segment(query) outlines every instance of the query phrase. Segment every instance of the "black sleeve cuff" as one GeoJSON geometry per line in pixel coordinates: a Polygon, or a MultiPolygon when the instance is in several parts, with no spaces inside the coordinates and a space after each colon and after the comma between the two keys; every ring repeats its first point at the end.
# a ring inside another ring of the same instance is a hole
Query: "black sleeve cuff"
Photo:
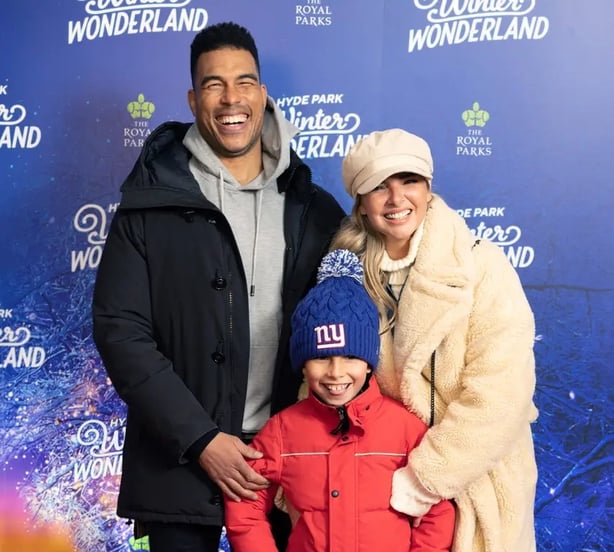
{"type": "Polygon", "coordinates": [[[190,461],[198,461],[199,457],[202,452],[206,447],[220,432],[219,428],[214,428],[202,436],[191,445],[186,451],[184,457],[190,461]]]}

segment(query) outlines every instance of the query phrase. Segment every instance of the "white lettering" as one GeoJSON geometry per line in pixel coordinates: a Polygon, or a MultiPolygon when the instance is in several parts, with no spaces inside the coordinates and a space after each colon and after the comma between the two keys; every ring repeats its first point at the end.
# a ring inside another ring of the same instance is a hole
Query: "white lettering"
{"type": "MultiPolygon", "coordinates": [[[[68,21],[68,44],[108,37],[136,34],[189,31],[196,32],[206,27],[208,20],[208,12],[202,8],[181,8],[167,4],[154,9],[153,8],[137,9],[138,5],[131,7],[100,8],[95,10],[86,10],[89,14],[83,20],[68,21]]],[[[192,0],[188,0],[179,6],[187,5],[192,0]]],[[[148,0],[141,0],[142,5],[148,0]]],[[[155,0],[149,0],[153,4],[155,0]]]]}
{"type": "Polygon", "coordinates": [[[420,9],[427,10],[427,19],[431,22],[439,22],[456,20],[464,18],[470,18],[485,14],[496,15],[498,16],[525,15],[531,12],[535,8],[536,0],[414,0],[415,6],[420,9]],[[522,9],[526,3],[525,10],[522,9]]]}
{"type": "Polygon", "coordinates": [[[521,237],[522,233],[519,227],[515,225],[511,225],[505,228],[498,224],[491,227],[487,226],[484,222],[480,222],[476,228],[470,230],[477,239],[487,239],[500,246],[507,246],[515,244],[521,237]]]}
{"type": "Polygon", "coordinates": [[[4,360],[0,367],[27,368],[39,368],[45,362],[46,358],[45,350],[41,347],[10,347],[4,360]]]}
{"type": "Polygon", "coordinates": [[[348,113],[344,115],[337,112],[330,114],[326,114],[323,109],[319,108],[315,115],[305,115],[294,107],[290,107],[284,114],[289,121],[298,127],[301,131],[301,135],[318,134],[348,134],[353,132],[360,126],[360,118],[358,114],[354,113],[348,113]]]}
{"type": "Polygon", "coordinates": [[[506,252],[506,256],[512,265],[516,268],[525,268],[531,265],[533,261],[535,256],[534,249],[528,246],[521,246],[519,247],[511,247],[507,248],[506,252]]]}
{"type": "Polygon", "coordinates": [[[74,465],[73,478],[75,482],[84,482],[88,480],[93,480],[108,476],[114,476],[121,475],[122,471],[122,458],[121,454],[117,454],[111,457],[99,458],[94,458],[86,462],[77,463],[74,465]]]}
{"type": "Polygon", "coordinates": [[[107,224],[107,216],[105,211],[100,205],[94,204],[85,204],[76,213],[73,220],[73,226],[78,232],[87,233],[87,239],[88,243],[97,245],[104,244],[107,236],[106,226],[107,224]]]}
{"type": "Polygon", "coordinates": [[[41,140],[41,131],[39,127],[34,126],[14,127],[6,126],[0,135],[0,148],[17,149],[15,148],[29,149],[37,147],[41,140]]]}
{"type": "Polygon", "coordinates": [[[89,247],[85,250],[78,250],[80,251],[72,250],[71,253],[71,272],[82,271],[86,268],[95,269],[99,266],[103,250],[103,246],[99,245],[89,247]]]}
{"type": "Polygon", "coordinates": [[[439,47],[467,43],[510,40],[539,40],[544,38],[549,30],[549,21],[545,16],[513,17],[507,20],[503,17],[482,17],[472,16],[471,20],[459,18],[452,18],[427,25],[423,28],[409,30],[408,41],[408,53],[439,47]]]}
{"type": "Polygon", "coordinates": [[[348,135],[350,136],[340,135],[334,138],[332,136],[308,135],[303,136],[302,134],[292,140],[292,148],[296,151],[297,155],[303,159],[339,157],[345,157],[354,144],[364,137],[364,135],[348,135]]]}

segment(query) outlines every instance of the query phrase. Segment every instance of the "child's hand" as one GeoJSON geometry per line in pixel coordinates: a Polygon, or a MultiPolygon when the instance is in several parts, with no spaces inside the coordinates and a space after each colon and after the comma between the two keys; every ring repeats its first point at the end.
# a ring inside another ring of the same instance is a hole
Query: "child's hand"
{"type": "Polygon", "coordinates": [[[300,517],[300,514],[286,498],[283,488],[280,486],[277,491],[274,499],[274,503],[277,508],[289,515],[293,529],[297,522],[300,517]]]}
{"type": "Polygon", "coordinates": [[[289,515],[291,521],[292,527],[294,527],[298,521],[300,517],[300,513],[293,506],[290,502],[286,501],[288,515],[289,515]]]}

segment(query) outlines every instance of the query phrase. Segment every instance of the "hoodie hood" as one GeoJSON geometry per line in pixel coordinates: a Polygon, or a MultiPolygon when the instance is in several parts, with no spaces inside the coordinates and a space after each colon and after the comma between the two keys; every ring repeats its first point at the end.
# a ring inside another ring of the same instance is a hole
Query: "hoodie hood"
{"type": "Polygon", "coordinates": [[[253,181],[242,187],[217,156],[201,135],[195,122],[190,128],[185,135],[183,143],[193,156],[191,163],[191,168],[205,196],[212,197],[211,191],[206,184],[212,179],[216,180],[221,179],[224,183],[252,190],[262,188],[268,183],[277,179],[288,167],[290,163],[290,143],[293,137],[299,133],[299,129],[287,120],[272,98],[268,97],[265,112],[262,131],[263,173],[253,181]]]}

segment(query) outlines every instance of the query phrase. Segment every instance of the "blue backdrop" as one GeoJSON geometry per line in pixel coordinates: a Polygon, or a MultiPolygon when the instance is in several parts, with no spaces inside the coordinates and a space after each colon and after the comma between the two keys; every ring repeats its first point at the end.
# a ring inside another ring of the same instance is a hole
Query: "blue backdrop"
{"type": "Polygon", "coordinates": [[[518,271],[537,317],[537,404],[541,414],[534,428],[540,475],[535,509],[539,551],[604,551],[614,549],[612,530],[612,381],[614,374],[614,256],[612,247],[614,199],[614,73],[612,69],[614,5],[610,0],[381,0],[238,0],[232,3],[213,0],[3,0],[0,33],[0,492],[19,496],[34,524],[57,520],[71,530],[78,552],[133,551],[145,545],[130,539],[130,528],[114,516],[124,430],[124,408],[108,381],[91,339],[90,307],[93,279],[122,183],[149,132],[165,120],[192,120],[186,98],[189,86],[189,45],[195,32],[212,23],[233,19],[252,30],[260,49],[263,81],[288,118],[303,130],[293,145],[313,169],[315,179],[350,207],[340,180],[341,158],[352,144],[373,130],[399,126],[423,136],[431,143],[435,160],[434,189],[465,217],[475,234],[498,242],[518,271]]]}

